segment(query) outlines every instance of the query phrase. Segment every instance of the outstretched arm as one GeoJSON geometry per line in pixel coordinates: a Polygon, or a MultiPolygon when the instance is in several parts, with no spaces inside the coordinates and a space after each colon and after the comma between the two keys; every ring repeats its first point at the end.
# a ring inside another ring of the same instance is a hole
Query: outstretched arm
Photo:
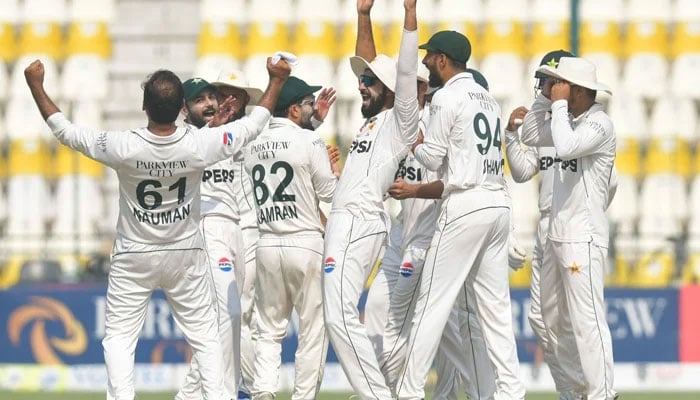
{"type": "Polygon", "coordinates": [[[45,72],[44,65],[39,60],[35,60],[26,68],[24,72],[26,80],[35,102],[45,121],[50,115],[60,112],[60,110],[46,93],[43,85],[45,72]]]}
{"type": "Polygon", "coordinates": [[[373,34],[370,13],[374,0],[357,0],[358,23],[355,55],[363,58],[368,61],[372,61],[376,56],[376,49],[373,34]]]}

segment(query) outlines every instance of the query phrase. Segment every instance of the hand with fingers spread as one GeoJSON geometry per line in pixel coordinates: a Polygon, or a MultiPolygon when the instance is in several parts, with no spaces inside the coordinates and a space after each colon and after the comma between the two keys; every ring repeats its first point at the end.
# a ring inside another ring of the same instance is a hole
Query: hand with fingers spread
{"type": "Polygon", "coordinates": [[[336,99],[336,90],[332,87],[328,88],[323,88],[317,97],[314,107],[314,118],[322,122],[324,121],[331,107],[334,103],[336,99]]]}
{"type": "Polygon", "coordinates": [[[529,110],[525,106],[520,106],[512,111],[509,120],[506,130],[510,132],[515,132],[518,128],[523,122],[525,116],[529,110]]]}
{"type": "Polygon", "coordinates": [[[216,127],[220,126],[229,122],[235,113],[235,108],[233,107],[235,100],[232,96],[228,96],[219,106],[218,110],[209,124],[209,127],[216,127]]]}

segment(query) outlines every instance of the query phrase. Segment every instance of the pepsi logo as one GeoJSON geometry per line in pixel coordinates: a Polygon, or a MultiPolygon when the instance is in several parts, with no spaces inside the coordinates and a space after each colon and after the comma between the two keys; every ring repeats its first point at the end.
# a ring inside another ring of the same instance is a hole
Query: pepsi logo
{"type": "Polygon", "coordinates": [[[225,272],[230,272],[233,268],[233,266],[232,261],[227,258],[223,258],[219,259],[218,263],[219,269],[220,269],[225,272]]]}
{"type": "Polygon", "coordinates": [[[328,273],[332,272],[335,268],[336,264],[335,260],[331,257],[329,257],[325,259],[324,270],[327,274],[328,273]]]}
{"type": "Polygon", "coordinates": [[[408,262],[401,264],[400,270],[400,274],[404,277],[409,277],[413,274],[414,268],[412,264],[408,262]]]}

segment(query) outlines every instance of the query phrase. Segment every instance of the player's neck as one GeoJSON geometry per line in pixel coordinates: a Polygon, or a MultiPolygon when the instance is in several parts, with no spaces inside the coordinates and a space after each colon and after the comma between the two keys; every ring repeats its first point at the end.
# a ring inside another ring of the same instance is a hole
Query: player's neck
{"type": "Polygon", "coordinates": [[[168,136],[174,133],[177,128],[174,122],[170,123],[157,123],[151,120],[150,119],[147,128],[151,133],[157,136],[168,136]]]}

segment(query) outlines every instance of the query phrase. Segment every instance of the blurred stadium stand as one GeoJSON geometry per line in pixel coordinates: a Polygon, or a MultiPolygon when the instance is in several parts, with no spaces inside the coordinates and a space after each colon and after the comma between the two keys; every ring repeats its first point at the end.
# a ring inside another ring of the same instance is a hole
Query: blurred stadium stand
{"type": "MultiPolygon", "coordinates": [[[[302,59],[293,72],[312,83],[337,87],[339,99],[320,133],[329,141],[347,149],[361,120],[355,79],[346,58],[354,52],[356,16],[354,0],[2,0],[0,10],[0,266],[0,282],[9,286],[24,277],[57,277],[36,272],[59,264],[65,281],[104,275],[101,266],[114,233],[118,190],[114,173],[56,144],[36,111],[24,81],[23,70],[32,59],[41,58],[47,67],[46,85],[64,111],[76,122],[109,130],[145,125],[140,84],[148,74],[160,68],[170,68],[184,79],[196,75],[213,81],[221,70],[242,69],[254,85],[266,86],[265,56],[282,49],[296,52],[302,59]]],[[[581,0],[580,54],[598,64],[600,80],[613,86],[614,97],[601,97],[617,127],[620,186],[609,212],[613,236],[608,277],[609,285],[654,287],[699,281],[700,273],[700,154],[697,144],[700,91],[700,0],[581,0]]],[[[543,53],[555,48],[569,48],[569,2],[558,0],[421,0],[419,36],[424,40],[440,28],[462,30],[471,40],[474,54],[468,65],[484,71],[507,119],[512,107],[532,102],[533,71],[543,53]]],[[[396,56],[401,30],[402,1],[376,2],[373,17],[378,50],[396,56]]],[[[516,228],[520,241],[531,250],[537,217],[536,182],[513,185],[516,228]]],[[[511,279],[515,287],[529,284],[529,266],[511,279]]]]}

